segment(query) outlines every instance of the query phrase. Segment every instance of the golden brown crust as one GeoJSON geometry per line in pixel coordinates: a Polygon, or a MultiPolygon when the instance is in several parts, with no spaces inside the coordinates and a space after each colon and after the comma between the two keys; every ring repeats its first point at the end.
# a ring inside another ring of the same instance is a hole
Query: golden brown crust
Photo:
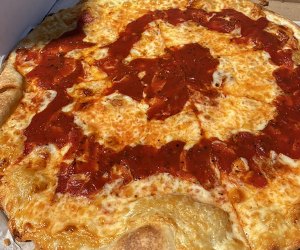
{"type": "Polygon", "coordinates": [[[283,25],[289,28],[293,31],[294,35],[297,39],[299,42],[300,36],[300,27],[294,22],[283,16],[268,9],[264,8],[262,8],[264,12],[265,13],[268,20],[275,23],[279,25],[283,25]]]}
{"type": "Polygon", "coordinates": [[[21,98],[23,93],[23,79],[21,75],[16,71],[14,67],[14,63],[15,55],[11,55],[9,59],[4,66],[4,68],[1,74],[0,75],[0,126],[2,125],[7,118],[11,115],[15,108],[18,102],[21,98]]]}
{"type": "Polygon", "coordinates": [[[175,244],[173,239],[165,232],[159,227],[155,225],[146,225],[131,232],[126,234],[119,239],[114,247],[112,247],[112,250],[142,250],[140,249],[147,250],[171,250],[175,249],[175,244]]]}
{"type": "Polygon", "coordinates": [[[41,47],[53,39],[57,38],[65,32],[74,29],[79,14],[81,10],[82,6],[81,2],[69,9],[61,10],[57,13],[46,17],[41,24],[40,24],[33,30],[18,44],[17,48],[22,47],[29,48],[33,46],[37,47],[41,47]]]}

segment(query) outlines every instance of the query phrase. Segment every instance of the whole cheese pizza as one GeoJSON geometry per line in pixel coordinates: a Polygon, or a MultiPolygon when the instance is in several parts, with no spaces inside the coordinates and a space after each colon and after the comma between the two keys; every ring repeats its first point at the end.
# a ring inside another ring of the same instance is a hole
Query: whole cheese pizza
{"type": "Polygon", "coordinates": [[[42,24],[29,34],[10,55],[0,75],[0,205],[9,218],[9,229],[19,241],[33,241],[37,249],[110,249],[114,250],[139,249],[163,250],[184,249],[251,249],[255,250],[300,249],[300,29],[291,22],[246,0],[84,0],[74,7],[46,18],[42,24]]]}

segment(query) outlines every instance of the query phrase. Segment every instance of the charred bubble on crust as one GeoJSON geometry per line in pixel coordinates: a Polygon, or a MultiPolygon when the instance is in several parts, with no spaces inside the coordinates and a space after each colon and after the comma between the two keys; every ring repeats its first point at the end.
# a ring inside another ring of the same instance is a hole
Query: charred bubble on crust
{"type": "Polygon", "coordinates": [[[58,175],[58,184],[56,192],[78,195],[89,195],[98,192],[105,184],[113,181],[117,178],[123,178],[125,183],[159,173],[167,173],[199,183],[208,189],[214,187],[217,180],[213,167],[217,167],[223,174],[230,174],[238,159],[242,159],[247,168],[237,174],[241,180],[256,187],[262,188],[269,184],[262,165],[258,165],[256,159],[268,158],[272,150],[295,159],[300,158],[300,66],[295,66],[295,52],[285,46],[288,41],[282,33],[274,34],[265,31],[270,22],[264,17],[254,20],[235,10],[227,9],[218,12],[210,13],[197,9],[189,8],[185,10],[175,9],[150,12],[130,23],[120,35],[119,39],[107,46],[109,55],[95,64],[106,73],[114,85],[105,94],[117,92],[127,95],[138,101],[144,101],[149,104],[148,118],[163,120],[180,112],[193,94],[197,92],[213,100],[217,97],[222,88],[216,89],[211,87],[212,76],[219,63],[218,59],[212,57],[209,50],[196,43],[166,49],[165,55],[160,58],[150,59],[138,58],[125,65],[124,60],[128,55],[134,43],[140,40],[143,32],[147,29],[150,22],[160,19],[175,25],[188,21],[192,21],[211,30],[223,33],[231,33],[238,28],[242,32],[231,41],[238,43],[252,44],[255,50],[263,50],[269,53],[271,62],[279,67],[272,73],[283,93],[275,102],[277,106],[277,116],[257,135],[246,132],[238,132],[226,141],[221,141],[215,138],[205,139],[199,142],[186,152],[184,148],[184,142],[176,141],[170,142],[159,149],[148,145],[127,146],[118,153],[97,143],[93,136],[87,137],[74,122],[74,117],[70,114],[62,112],[62,108],[74,100],[68,95],[67,89],[84,80],[84,71],[81,61],[64,56],[71,50],[87,48],[94,45],[83,41],[85,37],[83,29],[84,24],[92,21],[92,17],[81,17],[75,30],[67,32],[60,37],[50,42],[40,51],[24,49],[17,50],[16,66],[33,61],[37,66],[26,75],[26,80],[38,84],[41,88],[55,90],[58,94],[46,109],[35,115],[24,133],[26,137],[24,154],[29,154],[35,147],[52,143],[60,148],[69,143],[71,147],[65,157],[68,163],[62,163],[58,175]],[[119,176],[114,172],[114,168],[121,169],[119,176]]]}
{"type": "Polygon", "coordinates": [[[148,250],[146,249],[153,250],[169,249],[169,248],[166,243],[165,235],[162,233],[160,229],[154,226],[150,225],[146,225],[146,226],[141,227],[132,232],[125,235],[119,239],[116,245],[111,249],[116,250],[136,250],[141,249],[148,250]]]}

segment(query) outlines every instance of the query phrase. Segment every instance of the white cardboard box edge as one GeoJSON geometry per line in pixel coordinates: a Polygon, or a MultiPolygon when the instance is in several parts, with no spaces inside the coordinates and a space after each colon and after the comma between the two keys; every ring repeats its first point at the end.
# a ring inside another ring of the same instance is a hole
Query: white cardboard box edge
{"type": "Polygon", "coordinates": [[[24,1],[16,0],[1,0],[0,17],[0,34],[6,34],[1,36],[0,37],[0,63],[4,60],[5,56],[10,52],[19,40],[24,36],[35,26],[42,21],[45,16],[53,6],[57,0],[28,0],[24,1]]]}
{"type": "Polygon", "coordinates": [[[14,48],[19,41],[29,33],[29,31],[42,21],[45,16],[50,12],[54,13],[61,9],[70,7],[79,1],[77,0],[28,0],[24,1],[16,0],[1,0],[0,17],[0,34],[5,34],[5,36],[0,36],[0,66],[9,52],[14,48]]]}

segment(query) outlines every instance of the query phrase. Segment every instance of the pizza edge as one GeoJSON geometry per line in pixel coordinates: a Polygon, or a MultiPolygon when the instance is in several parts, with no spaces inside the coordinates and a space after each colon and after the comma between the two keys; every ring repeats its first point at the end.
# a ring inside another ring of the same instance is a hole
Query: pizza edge
{"type": "Polygon", "coordinates": [[[61,10],[53,15],[48,16],[33,30],[22,40],[20,41],[8,56],[6,60],[0,69],[0,128],[5,122],[13,113],[23,96],[26,82],[23,77],[16,69],[14,64],[16,57],[16,53],[17,49],[22,48],[30,48],[34,46],[36,41],[40,41],[45,44],[47,42],[59,36],[63,33],[72,28],[77,18],[80,11],[80,7],[82,6],[83,0],[82,0],[71,8],[61,10]],[[51,27],[55,27],[57,29],[53,32],[47,30],[51,27]]]}
{"type": "Polygon", "coordinates": [[[284,25],[288,27],[289,28],[291,28],[294,33],[294,35],[296,35],[297,40],[300,40],[300,26],[299,26],[295,23],[287,18],[275,12],[265,8],[266,7],[260,7],[266,15],[267,19],[272,22],[279,25],[284,25]]]}
{"type": "Polygon", "coordinates": [[[15,57],[14,51],[9,57],[6,63],[4,64],[2,73],[0,75],[0,125],[2,125],[5,121],[13,112],[19,102],[22,98],[23,92],[24,81],[21,75],[15,69],[13,64],[15,57]]]}

